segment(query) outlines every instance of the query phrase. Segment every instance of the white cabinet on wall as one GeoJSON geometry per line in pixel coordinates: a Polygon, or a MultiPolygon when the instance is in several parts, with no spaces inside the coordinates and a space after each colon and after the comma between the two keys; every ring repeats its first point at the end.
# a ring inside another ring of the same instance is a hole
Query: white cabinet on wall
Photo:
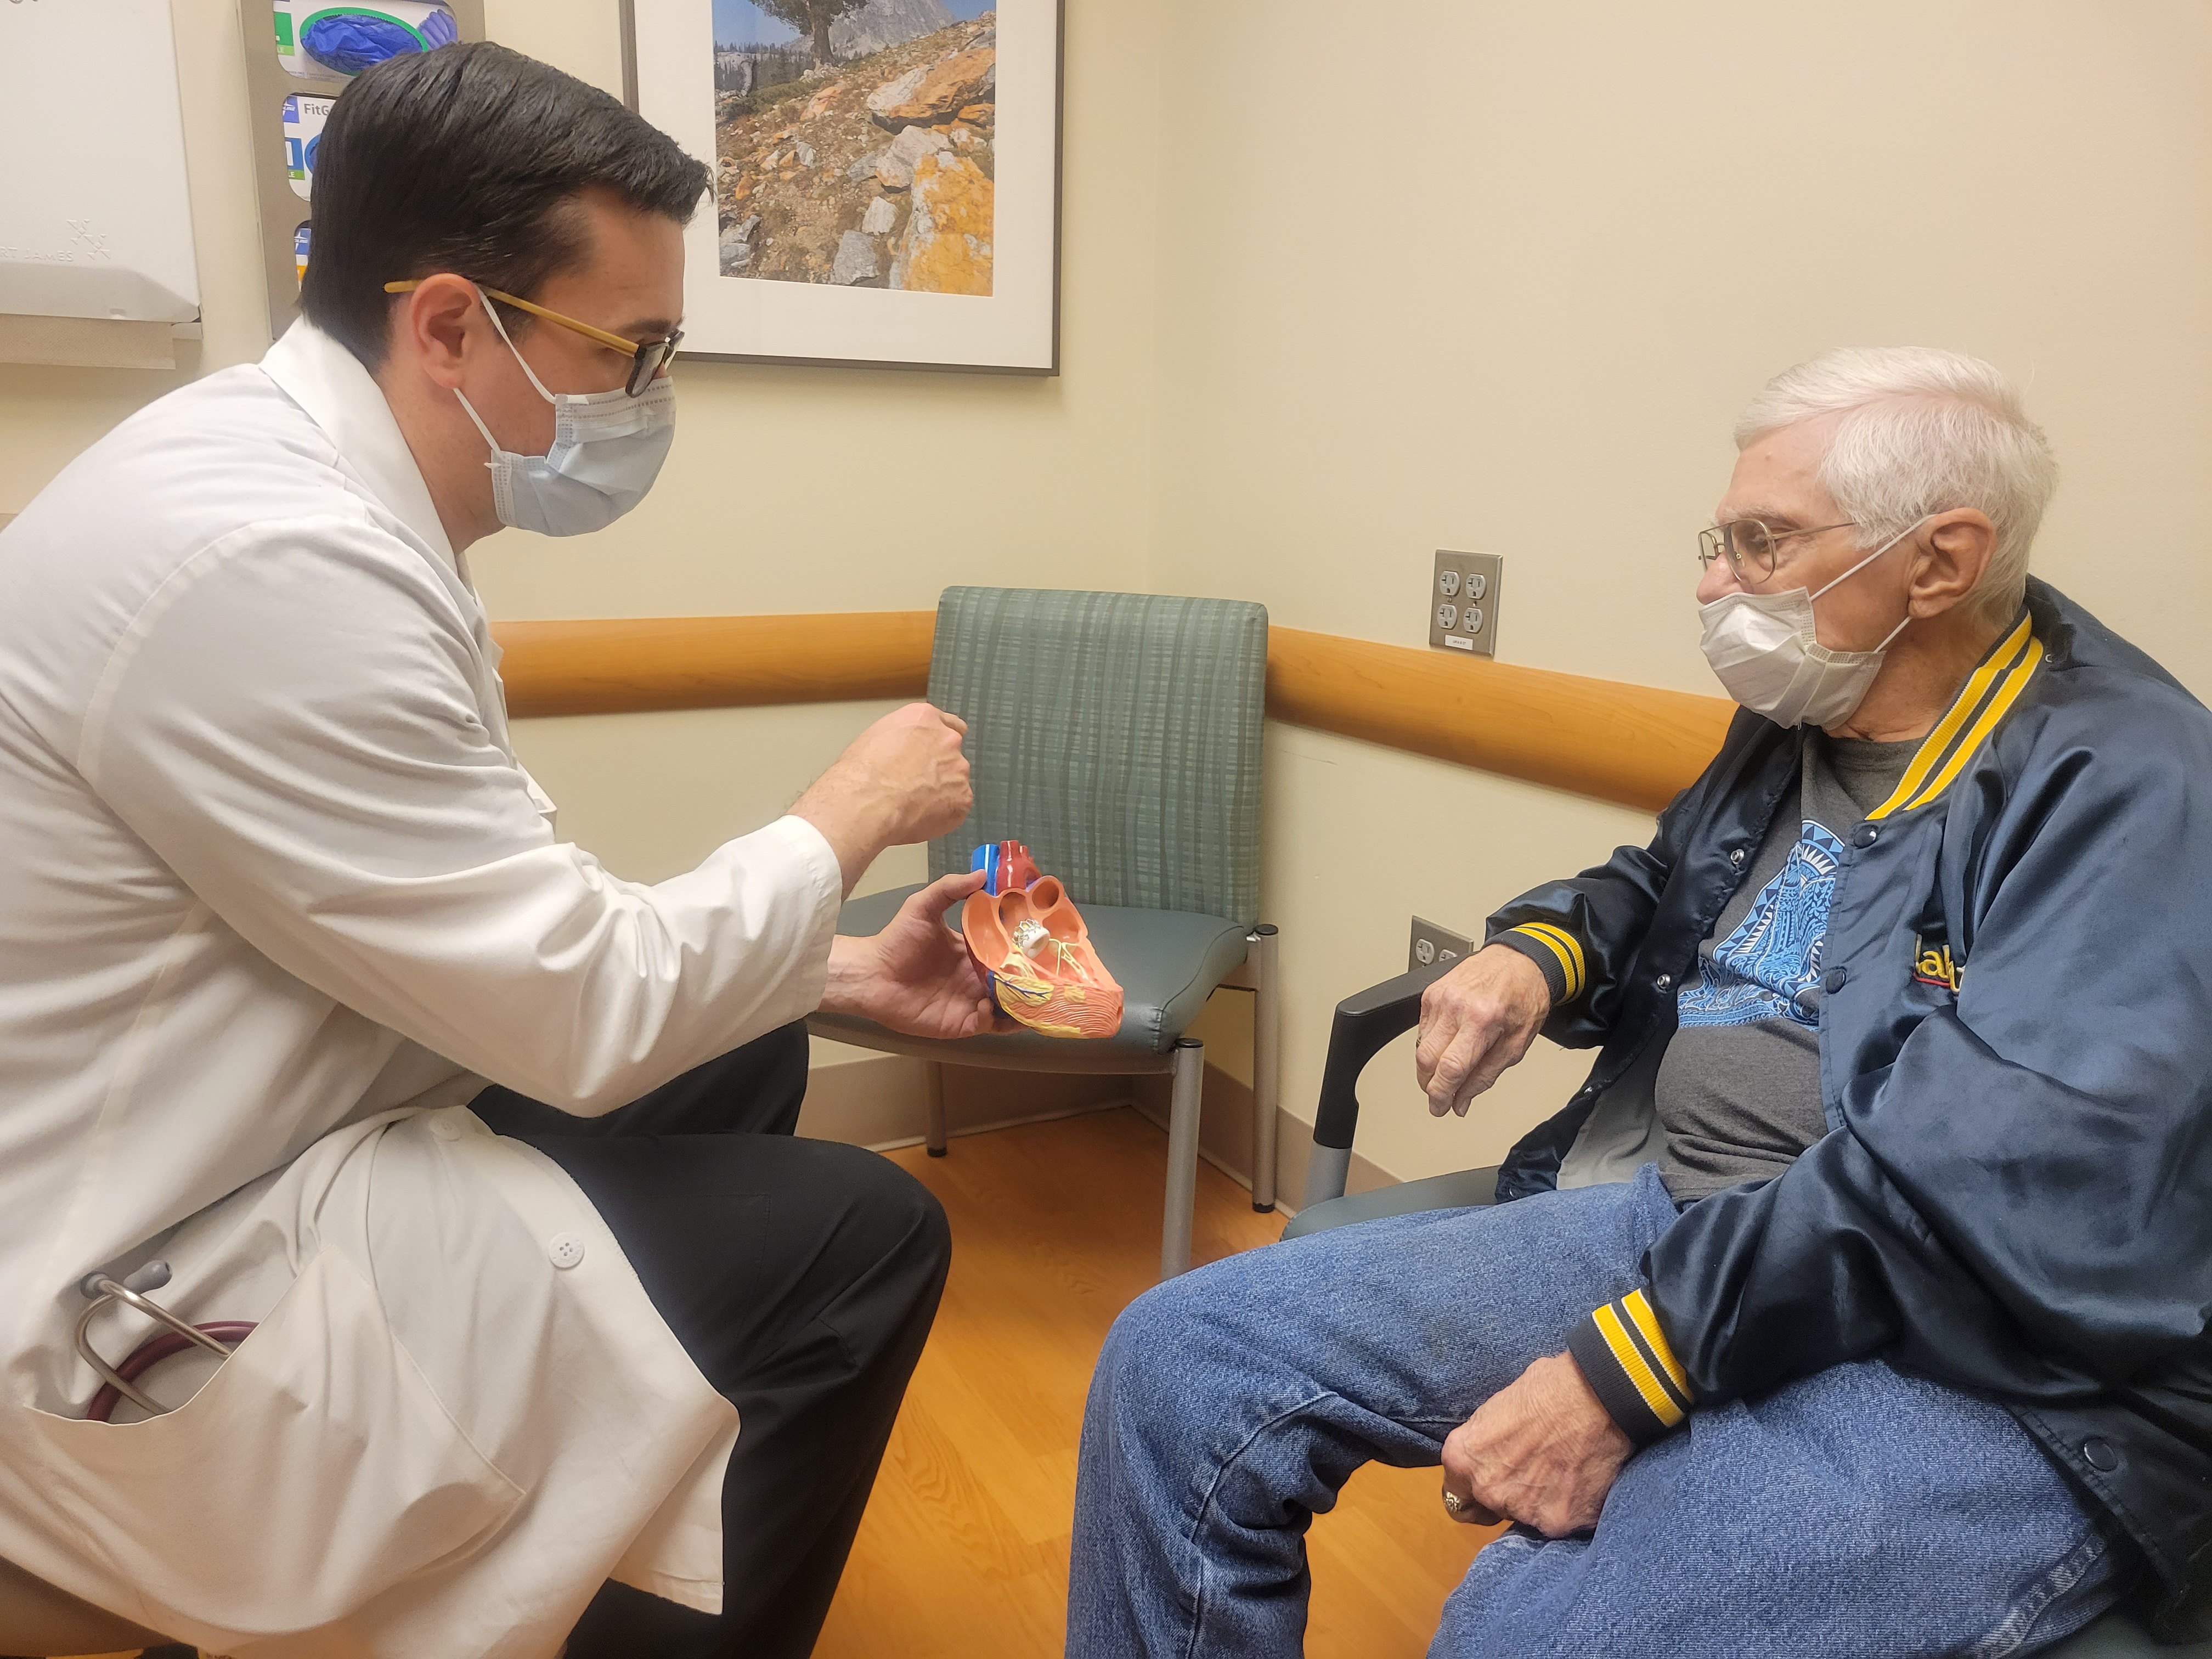
{"type": "Polygon", "coordinates": [[[175,325],[196,324],[200,310],[169,0],[0,0],[0,361],[168,367],[175,325]]]}

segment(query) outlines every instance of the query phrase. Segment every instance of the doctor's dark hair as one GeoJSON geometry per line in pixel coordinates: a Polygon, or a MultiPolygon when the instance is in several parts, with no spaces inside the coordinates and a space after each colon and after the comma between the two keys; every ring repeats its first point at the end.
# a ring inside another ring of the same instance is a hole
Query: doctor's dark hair
{"type": "MultiPolygon", "coordinates": [[[[709,171],[662,132],[603,91],[495,43],[468,43],[391,59],[364,70],[336,100],[319,142],[313,176],[312,248],[300,298],[302,313],[373,371],[382,363],[388,340],[389,282],[450,271],[525,298],[586,256],[586,224],[574,203],[583,190],[607,188],[634,208],[688,223],[709,184],[709,171]]],[[[512,332],[529,325],[527,314],[501,307],[512,332]]]]}

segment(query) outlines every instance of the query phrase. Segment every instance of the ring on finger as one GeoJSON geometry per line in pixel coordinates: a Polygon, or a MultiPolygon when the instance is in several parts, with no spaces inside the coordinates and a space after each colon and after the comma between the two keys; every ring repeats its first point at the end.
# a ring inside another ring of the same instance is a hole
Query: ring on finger
{"type": "Polygon", "coordinates": [[[1443,1503],[1449,1514],[1455,1520],[1462,1518],[1471,1505],[1447,1487],[1442,1493],[1443,1503]]]}

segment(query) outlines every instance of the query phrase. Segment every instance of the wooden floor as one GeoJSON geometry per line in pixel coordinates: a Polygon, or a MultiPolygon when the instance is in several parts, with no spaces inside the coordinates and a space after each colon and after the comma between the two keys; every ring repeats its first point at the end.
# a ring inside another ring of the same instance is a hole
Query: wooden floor
{"type": "MultiPolygon", "coordinates": [[[[951,1219],[955,1255],[942,1310],[914,1378],[817,1659],[1058,1655],[1061,1650],[1077,1439],[1092,1364],[1115,1314],[1156,1279],[1166,1145],[1164,1134],[1133,1112],[1120,1110],[955,1139],[949,1158],[931,1160],[919,1147],[891,1155],[936,1192],[951,1219]]],[[[1437,1472],[1370,1466],[1349,1484],[1335,1511],[1317,1518],[1310,1538],[1314,1589],[1306,1651],[1314,1659],[1409,1659],[1425,1653],[1444,1598],[1492,1532],[1451,1523],[1441,1509],[1437,1472]]],[[[1206,1261],[1274,1240],[1283,1218],[1251,1211],[1249,1194],[1209,1165],[1200,1164],[1194,1259],[1206,1261]]]]}

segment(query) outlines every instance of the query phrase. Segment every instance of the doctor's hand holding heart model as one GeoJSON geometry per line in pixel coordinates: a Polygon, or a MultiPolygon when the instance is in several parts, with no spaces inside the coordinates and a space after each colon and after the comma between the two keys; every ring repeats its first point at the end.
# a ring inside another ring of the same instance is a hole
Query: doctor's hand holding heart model
{"type": "Polygon", "coordinates": [[[599,530],[647,493],[673,438],[684,225],[707,191],[707,169],[605,94],[498,46],[457,45],[370,68],[338,99],[322,140],[304,313],[259,363],[218,372],[144,409],[72,463],[0,541],[0,1556],[79,1597],[224,1654],[783,1656],[811,1649],[939,1294],[950,1249],[942,1212],[917,1182],[871,1152],[792,1136],[806,1079],[805,1014],[845,1009],[916,1035],[957,1038],[994,1027],[986,981],[939,918],[983,878],[935,883],[875,939],[835,936],[839,903],[882,849],[950,832],[971,805],[960,721],[921,703],[878,720],[783,817],[658,885],[626,882],[556,835],[551,805],[516,759],[468,548],[503,526],[559,536],[599,530]],[[162,1329],[131,1297],[88,1302],[91,1282],[152,1283],[161,1310],[244,1339],[144,1372],[112,1421],[87,1418],[104,1374],[162,1329]]]}

